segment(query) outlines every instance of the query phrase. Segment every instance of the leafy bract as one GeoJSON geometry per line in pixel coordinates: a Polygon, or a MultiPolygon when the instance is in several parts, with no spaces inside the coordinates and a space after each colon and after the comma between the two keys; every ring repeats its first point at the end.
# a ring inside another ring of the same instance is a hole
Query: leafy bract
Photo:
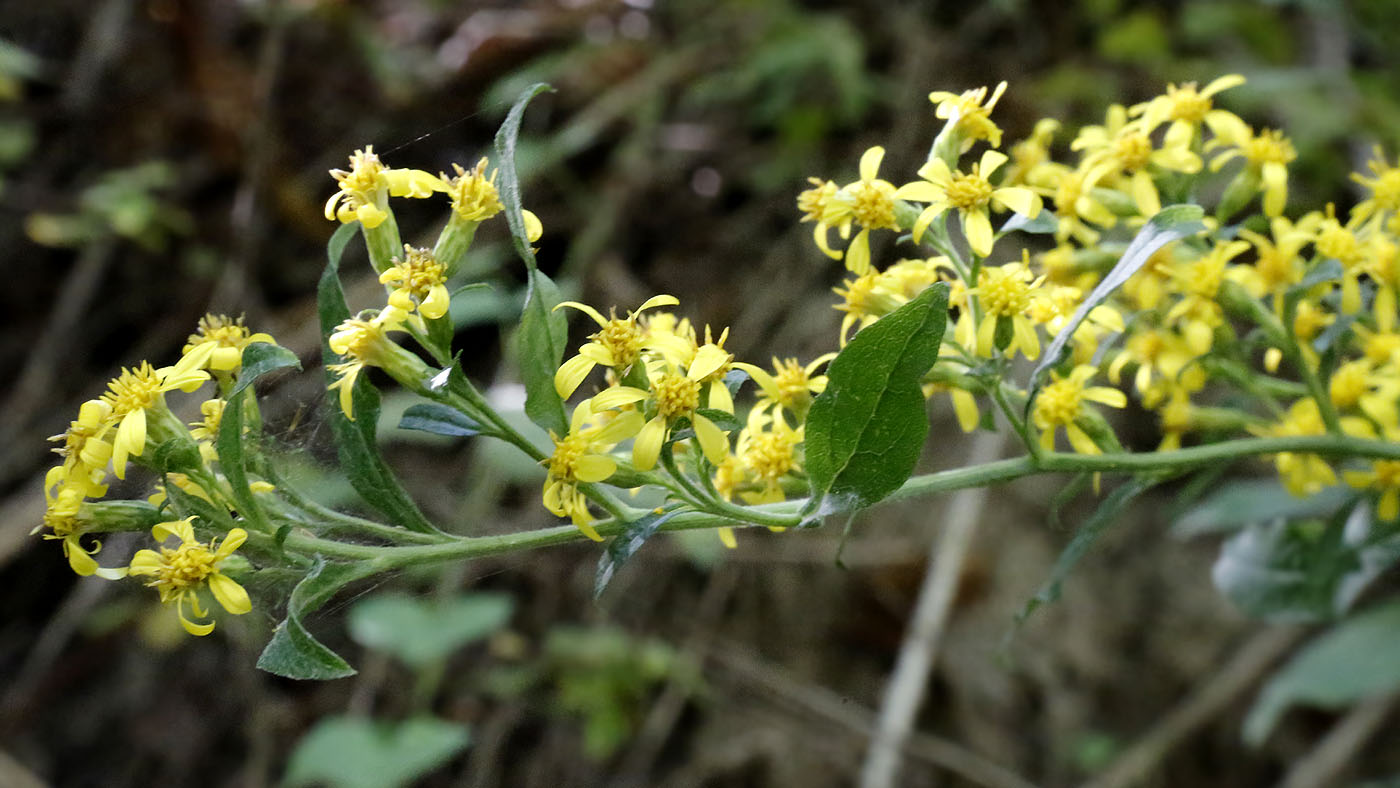
{"type": "Polygon", "coordinates": [[[301,369],[300,361],[293,352],[286,348],[270,343],[257,342],[250,344],[243,349],[241,366],[236,383],[228,394],[231,399],[264,375],[279,369],[288,368],[301,369]]]}
{"type": "Polygon", "coordinates": [[[611,540],[600,557],[594,584],[594,597],[600,596],[616,572],[631,556],[635,554],[663,523],[676,515],[677,511],[659,513],[651,512],[636,520],[627,523],[619,534],[611,540]]]}
{"type": "Polygon", "coordinates": [[[929,427],[920,381],[937,359],[947,320],[948,285],[940,282],[856,335],[829,364],[827,389],[814,400],[807,418],[805,440],[807,469],[814,499],[830,495],[847,508],[867,507],[895,491],[912,474],[929,427]]]}
{"type": "Polygon", "coordinates": [[[468,437],[476,435],[481,431],[481,425],[456,409],[437,403],[420,403],[409,407],[404,412],[398,426],[402,429],[408,429],[455,437],[468,437]]]}

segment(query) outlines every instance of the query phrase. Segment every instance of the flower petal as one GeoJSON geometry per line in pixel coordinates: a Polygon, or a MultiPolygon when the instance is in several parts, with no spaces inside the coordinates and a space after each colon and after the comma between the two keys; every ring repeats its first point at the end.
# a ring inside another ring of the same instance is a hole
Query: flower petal
{"type": "Polygon", "coordinates": [[[692,424],[698,441],[706,457],[711,463],[718,465],[723,462],[729,451],[729,444],[726,434],[707,418],[697,413],[692,415],[692,424]]]}
{"type": "Polygon", "coordinates": [[[226,611],[235,615],[247,614],[252,608],[251,601],[246,591],[240,584],[223,574],[216,572],[208,577],[208,585],[215,598],[226,611]]]}
{"type": "Polygon", "coordinates": [[[647,471],[655,467],[667,430],[665,419],[660,416],[656,416],[646,423],[636,437],[633,447],[633,464],[638,470],[647,471]]]}

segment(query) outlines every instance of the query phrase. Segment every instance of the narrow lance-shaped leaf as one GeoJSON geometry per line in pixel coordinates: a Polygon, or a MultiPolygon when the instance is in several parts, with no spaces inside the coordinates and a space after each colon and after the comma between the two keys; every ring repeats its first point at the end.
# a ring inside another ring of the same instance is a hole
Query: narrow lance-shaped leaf
{"type": "Polygon", "coordinates": [[[1027,603],[1016,619],[1021,623],[1043,604],[1054,602],[1060,596],[1062,584],[1080,560],[1107,529],[1118,521],[1119,516],[1133,500],[1160,482],[1161,478],[1143,477],[1134,477],[1108,495],[1089,519],[1082,524],[1069,543],[1059,555],[1048,579],[1027,603]]]}
{"type": "Polygon", "coordinates": [[[257,668],[286,678],[326,680],[354,675],[356,671],[342,658],[317,640],[303,626],[302,617],[317,609],[347,584],[371,575],[374,571],[369,562],[331,564],[318,557],[314,566],[293,590],[289,598],[286,619],[275,628],[273,635],[258,659],[257,668]]]}
{"type": "Polygon", "coordinates": [[[1142,268],[1155,253],[1169,242],[1201,232],[1206,229],[1201,220],[1205,211],[1199,206],[1188,203],[1165,207],[1150,219],[1138,233],[1115,266],[1094,289],[1051,343],[1031,377],[1026,409],[1029,414],[1036,396],[1047,373],[1061,361],[1070,340],[1090,311],[1102,303],[1136,272],[1142,268]]]}
{"type": "Polygon", "coordinates": [[[893,492],[911,476],[929,428],[920,381],[936,361],[946,325],[948,286],[940,282],[874,324],[860,331],[829,364],[827,389],[812,403],[806,423],[806,464],[814,500],[826,495],[836,499],[838,507],[849,509],[869,506],[893,492]]]}
{"type": "Polygon", "coordinates": [[[455,437],[470,437],[480,433],[481,425],[456,409],[437,403],[419,403],[406,409],[398,425],[400,429],[408,429],[455,437]]]}
{"type": "Polygon", "coordinates": [[[237,380],[229,394],[230,400],[243,390],[268,373],[285,368],[301,369],[300,361],[294,353],[286,348],[270,343],[256,342],[245,347],[242,354],[242,361],[237,380]]]}
{"type": "MultiPolygon", "coordinates": [[[[363,373],[356,379],[352,394],[355,421],[349,420],[336,404],[334,398],[329,398],[328,417],[341,465],[358,493],[397,524],[416,531],[433,532],[438,531],[422,514],[384,461],[379,451],[376,438],[380,397],[363,373]]],[[[337,231],[328,245],[328,261],[318,286],[318,309],[322,334],[322,354],[328,385],[337,378],[329,367],[341,360],[329,347],[328,338],[339,324],[350,317],[338,275],[338,268],[344,249],[357,225],[347,224],[337,231]]]]}
{"type": "Polygon", "coordinates": [[[621,532],[610,541],[600,559],[595,576],[594,597],[600,596],[618,569],[667,521],[680,512],[671,511],[659,514],[653,512],[626,524],[621,532]]]}
{"type": "Polygon", "coordinates": [[[525,412],[532,421],[542,427],[563,435],[568,429],[562,401],[553,384],[553,377],[562,359],[567,338],[567,324],[564,314],[554,309],[561,300],[556,286],[538,267],[524,224],[520,187],[515,161],[517,136],[525,108],[533,97],[550,88],[540,82],[527,88],[512,107],[496,136],[495,145],[498,157],[498,190],[517,251],[527,267],[527,289],[518,338],[519,365],[526,390],[525,412]]]}

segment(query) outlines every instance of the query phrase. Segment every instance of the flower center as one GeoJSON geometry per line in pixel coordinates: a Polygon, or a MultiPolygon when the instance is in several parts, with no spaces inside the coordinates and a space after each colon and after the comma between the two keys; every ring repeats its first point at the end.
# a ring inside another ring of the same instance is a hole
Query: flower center
{"type": "Polygon", "coordinates": [[[796,359],[789,358],[782,361],[778,366],[774,381],[780,395],[779,401],[782,406],[791,410],[800,402],[807,402],[810,398],[810,377],[803,367],[799,365],[796,359]]]}
{"type": "Polygon", "coordinates": [[[338,180],[343,190],[361,195],[369,193],[377,188],[384,168],[371,146],[354,152],[350,158],[351,171],[347,172],[338,170],[332,171],[332,175],[338,180]]]}
{"type": "Polygon", "coordinates": [[[1083,384],[1071,378],[1053,381],[1044,388],[1035,401],[1035,411],[1036,421],[1045,426],[1065,426],[1073,423],[1079,414],[1082,402],[1083,384]]]}
{"type": "Polygon", "coordinates": [[[1171,108],[1169,114],[1169,119],[1184,121],[1193,125],[1201,123],[1212,108],[1212,103],[1210,99],[1202,96],[1197,92],[1195,83],[1187,83],[1178,88],[1169,88],[1168,94],[1171,101],[1171,108]]]}
{"type": "Polygon", "coordinates": [[[1380,460],[1374,462],[1373,466],[1377,476],[1377,485],[1390,488],[1400,487],[1400,461],[1394,460],[1380,460]]]}
{"type": "Polygon", "coordinates": [[[197,332],[187,339],[190,346],[207,342],[215,342],[222,347],[240,347],[250,334],[241,318],[234,319],[223,315],[207,314],[199,319],[197,332]]]}
{"type": "Polygon", "coordinates": [[[652,390],[656,401],[659,414],[668,421],[680,416],[690,416],[699,405],[700,383],[678,374],[666,373],[652,384],[652,390]]]}
{"type": "Polygon", "coordinates": [[[897,227],[894,211],[894,186],[882,181],[860,181],[849,188],[848,193],[851,200],[851,209],[855,218],[863,227],[871,229],[893,229],[897,227]]]}
{"type": "Polygon", "coordinates": [[[202,582],[214,572],[215,556],[203,544],[191,542],[185,543],[174,549],[161,548],[163,563],[155,582],[177,590],[192,587],[202,582]]]}
{"type": "Polygon", "coordinates": [[[1400,169],[1389,169],[1382,173],[1372,184],[1373,198],[1380,209],[1388,211],[1395,211],[1400,210],[1400,169]]]}
{"type": "Polygon", "coordinates": [[[1115,154],[1124,170],[1135,172],[1147,166],[1152,149],[1151,141],[1144,135],[1139,133],[1131,133],[1118,138],[1115,148],[1115,154]]]}
{"type": "Polygon", "coordinates": [[[102,397],[111,407],[115,416],[123,416],[132,412],[149,408],[157,402],[161,394],[161,379],[148,362],[143,362],[140,367],[133,369],[124,369],[119,377],[109,383],[109,392],[102,397]]]}
{"type": "Polygon", "coordinates": [[[610,351],[616,363],[616,369],[624,369],[634,363],[639,356],[644,338],[644,331],[632,320],[624,320],[613,318],[598,332],[591,338],[610,351]]]}
{"type": "Polygon", "coordinates": [[[1024,314],[1030,305],[1030,287],[1019,271],[1008,271],[1004,267],[983,269],[978,288],[982,303],[988,314],[1008,317],[1024,314]]]}
{"type": "Polygon", "coordinates": [[[486,176],[487,159],[483,157],[471,171],[464,170],[460,165],[453,164],[456,174],[453,178],[443,178],[447,185],[454,212],[462,219],[467,221],[480,222],[497,214],[504,209],[494,182],[497,173],[492,172],[490,176],[486,176]]]}
{"type": "Polygon", "coordinates": [[[1367,360],[1377,365],[1385,363],[1400,353],[1400,334],[1388,333],[1378,333],[1370,336],[1365,340],[1363,348],[1367,360]]]}
{"type": "Polygon", "coordinates": [[[427,249],[406,247],[404,258],[395,264],[401,285],[415,297],[421,300],[428,296],[430,289],[445,282],[445,267],[434,258],[431,251],[427,249]]]}
{"type": "Polygon", "coordinates": [[[955,207],[964,211],[969,211],[988,205],[994,190],[992,185],[975,171],[970,174],[955,173],[946,191],[947,201],[955,207]]]}
{"type": "Polygon", "coordinates": [[[587,452],[588,442],[582,435],[572,434],[561,440],[556,440],[555,449],[548,462],[548,471],[551,476],[570,482],[576,481],[575,474],[578,463],[587,452]]]}
{"type": "Polygon", "coordinates": [[[1335,258],[1345,267],[1350,268],[1362,262],[1364,257],[1359,240],[1348,230],[1339,226],[1335,226],[1321,232],[1315,242],[1317,251],[1325,257],[1335,258]]]}
{"type": "Polygon", "coordinates": [[[755,475],[767,482],[775,482],[795,466],[794,445],[794,435],[783,431],[756,434],[745,456],[745,462],[755,475]]]}
{"type": "Polygon", "coordinates": [[[1257,164],[1270,163],[1280,163],[1285,164],[1292,161],[1296,158],[1296,152],[1290,141],[1285,138],[1280,130],[1265,130],[1245,142],[1241,150],[1249,162],[1257,164]]]}

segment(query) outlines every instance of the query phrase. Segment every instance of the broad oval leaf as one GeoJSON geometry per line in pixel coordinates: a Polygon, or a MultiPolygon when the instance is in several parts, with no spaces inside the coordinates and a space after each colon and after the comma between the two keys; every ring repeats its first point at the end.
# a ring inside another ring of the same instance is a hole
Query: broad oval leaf
{"type": "Polygon", "coordinates": [[[1400,638],[1400,600],[1370,609],[1342,622],[1307,645],[1265,685],[1246,719],[1243,733],[1247,742],[1257,746],[1267,738],[1284,712],[1299,703],[1330,708],[1339,708],[1364,699],[1390,693],[1400,686],[1400,638]]]}
{"type": "Polygon", "coordinates": [[[856,334],[829,365],[827,389],[814,400],[807,418],[805,440],[806,464],[814,500],[827,495],[836,500],[840,509],[866,508],[894,491],[912,474],[928,431],[928,420],[919,380],[936,363],[948,316],[948,284],[937,283],[903,306],[856,334]]]}
{"type": "Polygon", "coordinates": [[[1102,303],[1135,273],[1145,265],[1152,255],[1169,242],[1201,232],[1206,229],[1202,221],[1204,210],[1195,204],[1178,204],[1164,208],[1150,219],[1138,233],[1115,266],[1094,289],[1051,343],[1031,376],[1026,412],[1030,412],[1035,397],[1046,374],[1061,361],[1070,339],[1091,310],[1102,303]]]}

